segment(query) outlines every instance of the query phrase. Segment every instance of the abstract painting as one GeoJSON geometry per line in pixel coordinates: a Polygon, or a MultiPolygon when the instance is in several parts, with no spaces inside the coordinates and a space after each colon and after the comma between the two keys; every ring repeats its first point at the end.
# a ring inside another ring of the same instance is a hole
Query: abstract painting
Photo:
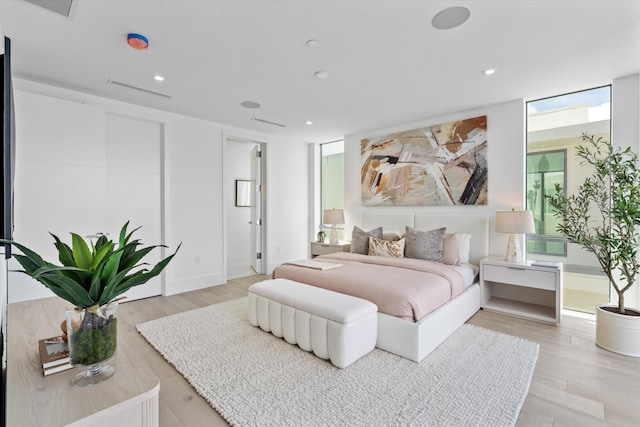
{"type": "Polygon", "coordinates": [[[361,166],[362,204],[368,206],[440,206],[463,205],[486,205],[488,176],[487,163],[487,115],[473,118],[420,128],[377,137],[365,138],[361,140],[361,166]]]}

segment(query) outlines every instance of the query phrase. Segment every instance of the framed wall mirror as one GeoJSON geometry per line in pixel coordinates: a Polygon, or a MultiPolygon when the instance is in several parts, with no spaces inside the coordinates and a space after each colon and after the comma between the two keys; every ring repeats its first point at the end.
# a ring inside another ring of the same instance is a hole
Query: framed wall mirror
{"type": "Polygon", "coordinates": [[[252,185],[251,181],[247,180],[236,180],[236,194],[235,205],[239,207],[247,207],[251,206],[251,189],[252,185]]]}

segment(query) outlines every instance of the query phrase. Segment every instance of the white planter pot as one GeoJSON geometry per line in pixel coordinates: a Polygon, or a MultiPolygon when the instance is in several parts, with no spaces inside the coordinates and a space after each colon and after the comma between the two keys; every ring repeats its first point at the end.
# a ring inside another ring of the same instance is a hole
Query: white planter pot
{"type": "Polygon", "coordinates": [[[636,316],[622,315],[616,312],[611,312],[603,309],[602,307],[613,307],[615,306],[600,305],[596,307],[596,344],[602,348],[623,355],[635,357],[640,357],[640,316],[636,316]]]}

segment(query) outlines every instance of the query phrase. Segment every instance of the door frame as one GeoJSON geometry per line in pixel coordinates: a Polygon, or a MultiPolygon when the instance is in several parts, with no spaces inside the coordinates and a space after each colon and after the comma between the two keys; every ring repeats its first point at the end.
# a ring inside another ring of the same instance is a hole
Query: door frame
{"type": "Polygon", "coordinates": [[[222,240],[223,248],[223,273],[225,281],[228,281],[228,240],[229,238],[227,225],[228,221],[227,217],[230,197],[229,196],[231,192],[235,191],[235,183],[226,178],[225,160],[228,140],[231,140],[253,144],[258,144],[260,148],[262,161],[260,174],[262,183],[261,200],[261,209],[262,225],[260,230],[261,234],[261,247],[256,249],[262,253],[260,265],[261,274],[269,274],[269,255],[268,251],[270,239],[268,213],[268,155],[267,151],[268,143],[268,139],[262,136],[238,131],[223,131],[223,165],[222,169],[223,195],[222,205],[223,213],[223,235],[222,240]]]}

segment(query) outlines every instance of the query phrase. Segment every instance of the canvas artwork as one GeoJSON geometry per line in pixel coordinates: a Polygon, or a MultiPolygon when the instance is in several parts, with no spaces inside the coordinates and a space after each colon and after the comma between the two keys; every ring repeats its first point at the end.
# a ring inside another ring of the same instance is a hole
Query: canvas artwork
{"type": "Polygon", "coordinates": [[[364,206],[440,206],[463,205],[486,205],[488,176],[487,163],[487,115],[473,118],[375,137],[361,139],[361,168],[362,200],[364,206]]]}

